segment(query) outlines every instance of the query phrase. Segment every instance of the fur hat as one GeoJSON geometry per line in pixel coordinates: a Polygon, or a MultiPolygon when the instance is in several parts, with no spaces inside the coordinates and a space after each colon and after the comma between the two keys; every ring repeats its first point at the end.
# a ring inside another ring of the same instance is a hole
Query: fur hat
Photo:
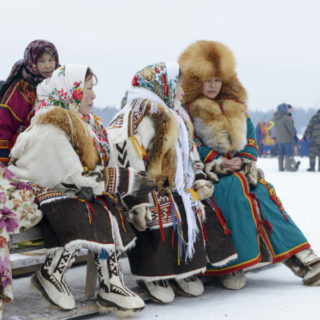
{"type": "Polygon", "coordinates": [[[179,56],[179,65],[183,75],[183,86],[185,94],[184,97],[184,103],[192,102],[199,96],[201,95],[203,81],[211,79],[214,77],[220,78],[223,82],[223,86],[219,96],[232,98],[244,103],[246,102],[246,94],[245,90],[239,81],[235,69],[235,60],[231,50],[221,43],[212,41],[206,41],[202,40],[192,44],[179,56]]]}

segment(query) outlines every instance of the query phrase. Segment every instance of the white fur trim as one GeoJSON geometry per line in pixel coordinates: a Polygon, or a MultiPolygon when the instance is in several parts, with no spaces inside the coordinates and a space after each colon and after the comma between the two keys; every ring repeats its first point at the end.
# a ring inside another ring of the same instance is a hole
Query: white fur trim
{"type": "Polygon", "coordinates": [[[238,258],[238,254],[236,253],[220,261],[215,263],[211,263],[210,261],[210,264],[214,267],[221,267],[227,264],[232,261],[236,260],[238,258]]]}
{"type": "Polygon", "coordinates": [[[98,253],[101,249],[105,249],[108,253],[109,252],[115,248],[115,243],[111,243],[107,244],[97,243],[92,241],[82,240],[75,240],[68,243],[64,246],[66,248],[64,249],[70,250],[74,248],[74,247],[81,248],[85,248],[93,252],[98,253]]]}
{"type": "Polygon", "coordinates": [[[40,207],[40,209],[42,205],[57,201],[59,201],[63,199],[74,199],[77,197],[67,196],[60,196],[56,198],[51,198],[41,201],[40,205],[39,203],[40,207]]]}
{"type": "Polygon", "coordinates": [[[133,274],[132,273],[132,277],[136,280],[153,281],[171,279],[182,279],[195,275],[200,274],[205,272],[206,268],[207,267],[203,267],[203,268],[196,269],[185,273],[183,273],[176,275],[157,276],[141,276],[133,274]]]}
{"type": "Polygon", "coordinates": [[[111,214],[110,214],[113,230],[113,235],[116,243],[116,247],[118,251],[124,252],[134,247],[136,242],[136,238],[135,238],[126,246],[124,246],[122,241],[119,228],[120,228],[118,223],[115,217],[111,214]]]}

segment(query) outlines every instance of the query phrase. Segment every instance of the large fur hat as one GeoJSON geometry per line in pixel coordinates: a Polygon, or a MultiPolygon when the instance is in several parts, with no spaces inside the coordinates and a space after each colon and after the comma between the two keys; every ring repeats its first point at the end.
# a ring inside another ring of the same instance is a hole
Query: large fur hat
{"type": "Polygon", "coordinates": [[[220,97],[225,97],[232,98],[244,103],[246,102],[246,94],[245,90],[239,81],[235,69],[235,60],[231,50],[221,43],[212,41],[206,41],[202,40],[192,44],[179,56],[179,65],[184,77],[183,86],[185,94],[184,97],[184,103],[192,102],[199,96],[201,95],[203,81],[204,81],[217,77],[221,79],[224,84],[220,93],[220,97]]]}

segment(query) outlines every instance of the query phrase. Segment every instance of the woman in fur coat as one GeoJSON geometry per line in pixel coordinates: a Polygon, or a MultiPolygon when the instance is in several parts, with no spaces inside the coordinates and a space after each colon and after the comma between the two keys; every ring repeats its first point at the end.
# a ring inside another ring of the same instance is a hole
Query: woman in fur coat
{"type": "Polygon", "coordinates": [[[181,55],[179,59],[179,64],[184,76],[183,86],[185,94],[184,103],[193,121],[196,139],[201,158],[205,165],[205,171],[210,179],[216,180],[218,175],[219,180],[215,185],[212,199],[221,211],[231,231],[231,237],[238,254],[238,259],[220,268],[209,266],[206,271],[206,275],[226,275],[221,278],[224,286],[230,289],[241,289],[245,284],[245,277],[242,270],[266,260],[273,263],[283,262],[297,275],[303,278],[303,283],[307,285],[320,285],[320,258],[315,255],[305,237],[284,209],[271,184],[259,176],[256,166],[257,154],[257,148],[254,129],[251,119],[247,113],[246,94],[245,90],[239,81],[235,69],[235,62],[231,51],[221,43],[209,41],[198,41],[187,48],[181,55]]]}
{"type": "Polygon", "coordinates": [[[138,190],[142,193],[151,191],[154,185],[148,179],[135,173],[131,168],[121,169],[109,167],[109,161],[112,153],[107,134],[100,119],[92,114],[91,110],[95,96],[93,89],[94,75],[87,66],[77,65],[67,65],[57,69],[50,78],[41,83],[37,88],[38,101],[35,108],[36,114],[30,127],[20,135],[11,153],[12,163],[9,167],[15,174],[36,184],[33,188],[44,214],[43,225],[46,246],[52,249],[41,268],[33,277],[33,284],[54,304],[65,310],[74,309],[75,301],[65,280],[65,274],[70,267],[81,247],[88,248],[94,253],[100,287],[96,298],[101,311],[112,308],[124,311],[138,312],[144,308],[144,301],[124,285],[121,269],[117,254],[134,245],[135,237],[118,206],[115,194],[118,193],[123,198],[136,196],[138,190]]]}
{"type": "Polygon", "coordinates": [[[202,171],[203,166],[193,141],[193,129],[189,117],[179,102],[183,93],[179,78],[179,68],[177,63],[166,63],[162,62],[150,65],[137,72],[132,81],[132,86],[127,93],[126,105],[115,117],[108,129],[109,137],[115,151],[117,165],[125,167],[129,166],[144,172],[158,186],[141,203],[130,201],[126,203],[131,217],[139,221],[139,225],[135,224],[137,243],[128,253],[131,270],[141,286],[145,287],[154,301],[165,303],[173,302],[175,291],[188,296],[200,296],[203,292],[203,285],[195,275],[205,270],[207,259],[216,266],[223,265],[235,258],[236,254],[229,237],[208,205],[205,210],[199,200],[211,195],[213,185],[205,180],[206,175],[202,171]],[[202,228],[205,221],[212,233],[206,235],[202,228]],[[211,245],[204,247],[204,237],[211,245]]]}

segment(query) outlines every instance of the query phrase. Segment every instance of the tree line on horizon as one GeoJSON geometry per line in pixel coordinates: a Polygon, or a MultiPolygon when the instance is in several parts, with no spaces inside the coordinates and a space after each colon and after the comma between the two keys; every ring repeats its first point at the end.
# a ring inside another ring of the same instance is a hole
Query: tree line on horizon
{"type": "MultiPolygon", "coordinates": [[[[298,134],[302,134],[307,126],[311,118],[317,111],[317,109],[311,107],[307,109],[300,107],[293,107],[293,118],[296,130],[298,134]]],[[[93,108],[93,113],[99,116],[103,122],[105,126],[109,126],[108,125],[114,116],[119,110],[115,107],[107,106],[103,108],[93,108]]],[[[253,110],[249,110],[248,112],[255,126],[261,120],[267,122],[273,119],[273,115],[275,111],[274,109],[272,110],[265,111],[253,110]]]]}

